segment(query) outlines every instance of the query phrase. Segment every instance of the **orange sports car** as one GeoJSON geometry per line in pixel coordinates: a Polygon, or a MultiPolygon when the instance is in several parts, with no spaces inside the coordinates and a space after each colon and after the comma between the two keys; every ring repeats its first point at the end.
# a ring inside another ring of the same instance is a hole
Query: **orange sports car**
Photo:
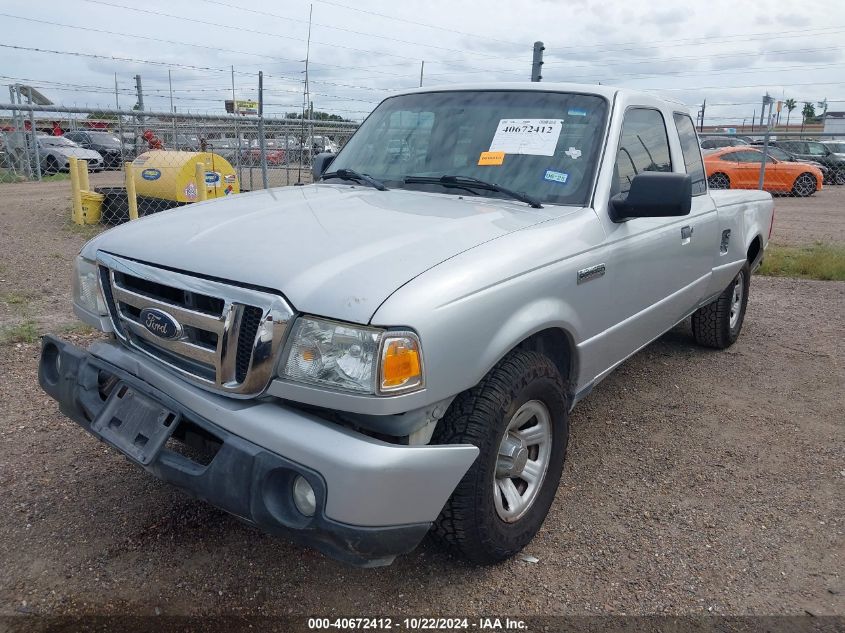
{"type": "MultiPolygon", "coordinates": [[[[758,189],[763,153],[748,146],[724,147],[711,152],[705,152],[704,161],[710,189],[758,189]]],[[[779,161],[767,155],[763,188],[767,191],[775,193],[789,193],[803,197],[809,196],[822,189],[823,173],[816,167],[803,163],[779,161]]]]}

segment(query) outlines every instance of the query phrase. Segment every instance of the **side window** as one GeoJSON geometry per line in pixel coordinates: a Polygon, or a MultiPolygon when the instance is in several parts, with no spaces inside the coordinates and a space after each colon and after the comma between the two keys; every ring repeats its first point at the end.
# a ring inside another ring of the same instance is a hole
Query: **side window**
{"type": "Polygon", "coordinates": [[[817,142],[807,142],[808,150],[807,154],[815,156],[825,156],[827,152],[822,144],[817,142]]]}
{"type": "Polygon", "coordinates": [[[685,165],[686,171],[690,176],[692,181],[692,196],[699,195],[706,193],[706,176],[694,126],[691,119],[688,115],[680,113],[674,113],[674,120],[678,133],[685,165]]]}
{"type": "Polygon", "coordinates": [[[739,151],[734,153],[734,155],[739,163],[762,163],[762,153],[755,151],[739,151]]]}
{"type": "Polygon", "coordinates": [[[619,148],[616,159],[616,169],[619,191],[625,193],[630,190],[631,182],[637,174],[649,171],[668,172],[672,170],[667,132],[662,114],[657,110],[642,108],[634,108],[626,113],[622,128],[619,148]]]}

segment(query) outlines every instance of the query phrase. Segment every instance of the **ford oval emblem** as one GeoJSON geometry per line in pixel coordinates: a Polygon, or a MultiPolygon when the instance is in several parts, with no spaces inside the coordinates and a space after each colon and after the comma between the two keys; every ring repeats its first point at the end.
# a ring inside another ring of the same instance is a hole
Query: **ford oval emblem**
{"type": "Polygon", "coordinates": [[[146,308],[140,311],[140,322],[151,333],[161,338],[171,340],[179,338],[182,334],[182,327],[176,319],[164,311],[153,308],[146,308]]]}

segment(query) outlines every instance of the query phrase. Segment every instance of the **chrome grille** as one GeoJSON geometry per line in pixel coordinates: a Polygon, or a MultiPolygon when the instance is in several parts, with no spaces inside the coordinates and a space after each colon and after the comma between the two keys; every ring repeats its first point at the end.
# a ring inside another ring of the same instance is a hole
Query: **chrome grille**
{"type": "Polygon", "coordinates": [[[293,312],[281,296],[176,272],[105,253],[99,253],[100,279],[116,334],[125,344],[153,357],[201,386],[235,395],[251,396],[262,392],[270,380],[282,342],[293,312]],[[143,309],[160,310],[175,319],[182,328],[175,339],[164,338],[153,333],[141,322],[140,314],[143,309]]]}

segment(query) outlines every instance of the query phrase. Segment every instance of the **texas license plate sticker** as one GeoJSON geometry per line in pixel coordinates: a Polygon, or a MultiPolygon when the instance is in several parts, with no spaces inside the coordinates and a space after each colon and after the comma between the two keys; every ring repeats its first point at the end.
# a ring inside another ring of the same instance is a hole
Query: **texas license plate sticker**
{"type": "Polygon", "coordinates": [[[553,156],[561,133],[563,119],[502,119],[499,123],[489,149],[490,152],[503,152],[507,154],[515,154],[553,156]]]}

